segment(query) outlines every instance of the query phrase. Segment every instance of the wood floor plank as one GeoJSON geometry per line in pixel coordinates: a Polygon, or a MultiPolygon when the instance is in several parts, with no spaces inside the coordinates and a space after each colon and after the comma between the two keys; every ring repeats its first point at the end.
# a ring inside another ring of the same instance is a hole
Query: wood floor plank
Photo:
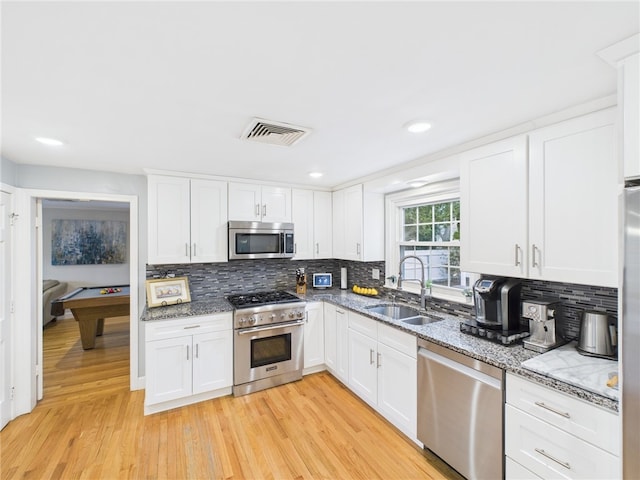
{"type": "Polygon", "coordinates": [[[0,433],[0,479],[234,479],[461,479],[459,475],[438,459],[411,442],[327,372],[307,376],[303,380],[238,398],[230,396],[143,417],[144,391],[129,392],[129,318],[123,317],[106,322],[104,335],[98,338],[95,350],[82,350],[75,319],[62,319],[48,325],[44,332],[44,397],[32,412],[10,422],[0,433]]]}

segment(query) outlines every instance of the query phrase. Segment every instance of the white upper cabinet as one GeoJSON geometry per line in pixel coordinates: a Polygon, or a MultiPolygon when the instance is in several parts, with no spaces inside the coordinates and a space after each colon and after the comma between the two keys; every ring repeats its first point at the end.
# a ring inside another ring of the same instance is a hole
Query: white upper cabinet
{"type": "Polygon", "coordinates": [[[319,259],[332,258],[331,192],[327,192],[293,189],[292,194],[292,219],[294,226],[295,259],[319,259]]]}
{"type": "Polygon", "coordinates": [[[620,109],[619,121],[622,127],[619,142],[623,164],[623,178],[632,179],[640,178],[640,32],[606,48],[598,53],[601,58],[618,70],[618,105],[620,109]]]}
{"type": "Polygon", "coordinates": [[[333,192],[332,200],[333,222],[333,257],[340,259],[362,261],[378,261],[384,259],[384,204],[383,195],[365,191],[362,184],[333,192]]]}
{"type": "Polygon", "coordinates": [[[529,278],[593,285],[616,287],[618,283],[618,174],[615,153],[615,109],[610,109],[574,119],[535,131],[530,134],[530,196],[529,225],[530,257],[529,278]]]}
{"type": "Polygon", "coordinates": [[[274,222],[279,223],[292,221],[292,213],[291,208],[292,204],[290,188],[277,187],[258,185],[246,183],[229,183],[229,220],[236,221],[251,221],[274,222]]]}
{"type": "Polygon", "coordinates": [[[151,175],[148,179],[148,264],[227,262],[227,182],[189,179],[182,177],[151,175]]]}
{"type": "Polygon", "coordinates": [[[530,132],[528,154],[524,135],[473,150],[461,155],[461,264],[462,270],[488,274],[512,276],[591,285],[617,286],[617,163],[615,157],[615,109],[607,109],[530,132]]]}
{"type": "Polygon", "coordinates": [[[526,276],[527,230],[528,226],[527,219],[527,167],[527,137],[523,135],[492,144],[464,153],[461,157],[461,264],[464,271],[516,277],[526,276]]]}

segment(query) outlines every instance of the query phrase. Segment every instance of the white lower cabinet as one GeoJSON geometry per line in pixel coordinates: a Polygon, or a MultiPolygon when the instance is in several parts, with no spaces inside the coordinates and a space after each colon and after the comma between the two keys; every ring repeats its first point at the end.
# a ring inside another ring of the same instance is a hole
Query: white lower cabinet
{"type": "Polygon", "coordinates": [[[145,403],[144,411],[145,415],[224,395],[230,394],[233,381],[233,355],[232,314],[227,312],[219,314],[170,320],[149,321],[145,323],[145,366],[146,370],[145,403]]]}
{"type": "Polygon", "coordinates": [[[348,382],[347,317],[346,311],[341,308],[329,303],[324,303],[324,335],[325,363],[328,370],[337,378],[345,384],[349,383],[348,382]]]}
{"type": "Polygon", "coordinates": [[[594,479],[621,479],[619,416],[614,413],[508,373],[506,384],[505,429],[506,478],[537,478],[532,476],[522,477],[523,472],[530,472],[539,478],[594,479]]]}
{"type": "Polygon", "coordinates": [[[325,332],[324,321],[323,302],[308,302],[306,305],[306,318],[304,328],[304,368],[303,373],[306,374],[317,372],[325,369],[324,365],[325,361],[325,344],[324,340],[325,332]]]}
{"type": "Polygon", "coordinates": [[[388,420],[412,439],[416,438],[417,395],[417,365],[416,360],[417,352],[416,337],[384,324],[349,311],[348,348],[348,385],[355,393],[379,412],[388,420]]]}

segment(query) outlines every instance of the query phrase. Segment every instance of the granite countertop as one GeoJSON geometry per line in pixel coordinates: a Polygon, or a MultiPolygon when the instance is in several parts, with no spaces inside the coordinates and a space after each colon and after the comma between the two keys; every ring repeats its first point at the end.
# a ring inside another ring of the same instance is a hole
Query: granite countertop
{"type": "MultiPolygon", "coordinates": [[[[546,362],[545,356],[555,351],[540,354],[523,348],[521,344],[506,346],[460,332],[459,326],[461,319],[453,315],[447,315],[427,309],[426,315],[443,319],[440,321],[425,325],[409,325],[369,311],[366,307],[372,305],[391,302],[384,298],[362,296],[351,292],[333,288],[321,291],[310,290],[307,294],[298,296],[307,301],[326,301],[388,324],[421,338],[443,346],[525,378],[615,412],[619,409],[617,395],[610,392],[594,390],[593,385],[594,380],[588,373],[590,367],[585,367],[584,374],[578,374],[570,377],[554,375],[550,368],[544,369],[542,364],[557,365],[557,359],[550,358],[551,362],[546,362]]],[[[180,317],[195,316],[231,311],[233,307],[222,297],[212,297],[204,300],[193,301],[189,303],[164,307],[145,308],[141,320],[145,321],[162,320],[180,317]]],[[[585,366],[593,359],[589,357],[583,357],[585,366]]],[[[577,366],[576,359],[572,368],[577,366]]]]}

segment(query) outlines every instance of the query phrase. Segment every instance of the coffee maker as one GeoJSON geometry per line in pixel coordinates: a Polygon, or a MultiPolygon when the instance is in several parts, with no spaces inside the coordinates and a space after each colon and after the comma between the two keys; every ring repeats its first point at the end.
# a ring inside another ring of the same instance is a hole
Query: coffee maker
{"type": "Polygon", "coordinates": [[[560,302],[553,300],[529,300],[522,303],[522,316],[528,319],[529,323],[530,336],[523,343],[524,348],[538,352],[543,353],[566,343],[564,339],[557,334],[556,326],[556,321],[560,315],[560,302]]]}
{"type": "Polygon", "coordinates": [[[478,325],[484,328],[505,331],[520,331],[520,298],[522,285],[519,279],[499,277],[485,277],[475,282],[473,289],[475,301],[475,319],[478,325]]]}

